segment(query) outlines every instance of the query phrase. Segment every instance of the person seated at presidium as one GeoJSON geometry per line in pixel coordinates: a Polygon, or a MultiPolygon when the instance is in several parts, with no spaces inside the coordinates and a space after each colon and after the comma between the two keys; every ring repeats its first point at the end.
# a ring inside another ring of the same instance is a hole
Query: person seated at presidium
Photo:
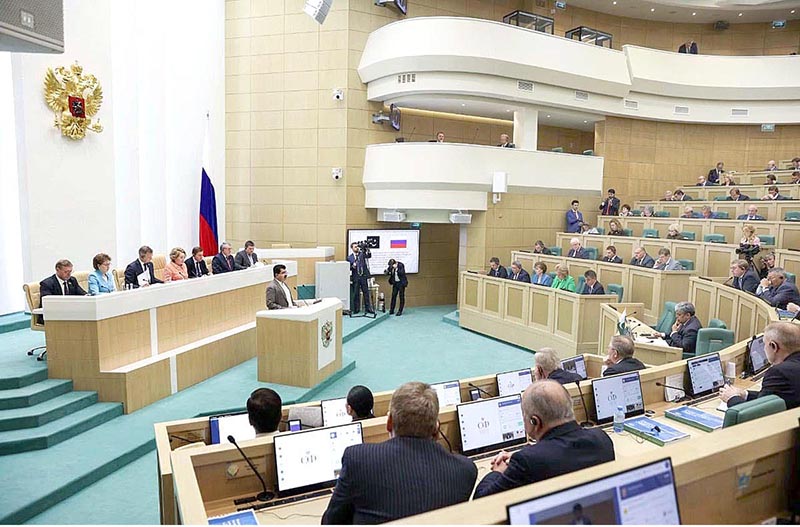
{"type": "Polygon", "coordinates": [[[665,271],[679,271],[683,270],[683,266],[677,261],[671,258],[671,253],[669,249],[663,246],[658,253],[658,258],[653,265],[653,269],[665,271]]]}
{"type": "Polygon", "coordinates": [[[258,258],[255,252],[255,245],[253,241],[247,240],[244,245],[244,249],[236,254],[234,258],[234,266],[235,270],[241,270],[256,266],[258,262],[258,258]]]}
{"type": "Polygon", "coordinates": [[[773,267],[768,273],[767,278],[762,279],[756,291],[756,295],[763,299],[772,306],[781,309],[786,309],[788,303],[800,304],[800,295],[796,286],[786,279],[785,271],[781,268],[777,267],[773,267]]]}
{"type": "Polygon", "coordinates": [[[99,253],[93,259],[93,266],[95,271],[89,275],[88,280],[89,295],[96,295],[106,293],[110,293],[115,291],[115,284],[114,279],[110,271],[111,261],[110,256],[104,253],[99,253]]]}
{"type": "Polygon", "coordinates": [[[754,226],[749,224],[743,224],[742,230],[743,236],[740,241],[740,245],[756,246],[760,246],[761,242],[760,238],[756,235],[756,231],[754,226]]]}
{"type": "Polygon", "coordinates": [[[555,289],[570,291],[575,293],[576,286],[574,278],[569,275],[569,268],[564,264],[556,264],[556,277],[550,286],[555,289]]]}
{"type": "Polygon", "coordinates": [[[534,245],[533,252],[535,254],[551,255],[552,254],[549,248],[545,246],[544,242],[540,240],[537,240],[534,245]]]}
{"type": "Polygon", "coordinates": [[[646,366],[640,361],[633,357],[635,350],[634,343],[632,339],[626,336],[617,335],[612,337],[607,348],[607,354],[604,360],[605,369],[601,375],[608,376],[645,369],[646,366]]]}
{"type": "Polygon", "coordinates": [[[535,352],[534,359],[534,366],[533,371],[535,380],[540,381],[548,379],[563,384],[573,383],[583,380],[579,374],[563,370],[559,359],[554,349],[546,347],[544,347],[535,352]]]}
{"type": "Polygon", "coordinates": [[[439,407],[437,393],[426,383],[410,382],[402,385],[392,394],[386,426],[391,438],[379,443],[365,443],[351,446],[344,450],[339,476],[332,496],[322,519],[322,524],[372,524],[381,523],[468,501],[477,477],[477,466],[466,457],[449,452],[436,442],[439,432],[439,407]]]}
{"type": "Polygon", "coordinates": [[[617,254],[617,250],[615,246],[611,245],[606,247],[605,254],[601,261],[611,263],[615,263],[619,264],[623,263],[622,259],[617,254]]]}
{"type": "Polygon", "coordinates": [[[670,190],[666,190],[664,196],[661,200],[662,201],[674,201],[674,199],[673,192],[670,190]]]}
{"type": "Polygon", "coordinates": [[[583,248],[580,239],[576,238],[572,238],[570,241],[570,249],[568,252],[567,257],[572,258],[584,259],[588,259],[589,255],[587,251],[583,248]]]}
{"type": "Polygon", "coordinates": [[[703,187],[707,186],[711,186],[714,184],[710,182],[709,182],[706,177],[701,175],[702,176],[698,176],[696,186],[700,186],[703,187]]]}
{"type": "Polygon", "coordinates": [[[572,398],[564,387],[555,380],[542,380],[533,383],[527,387],[522,396],[523,420],[527,436],[535,440],[535,444],[529,444],[513,454],[502,451],[491,462],[491,472],[484,477],[475,490],[474,498],[480,498],[565,474],[603,463],[615,460],[614,446],[608,434],[599,429],[582,429],[575,419],[572,398]]]}
{"type": "Polygon", "coordinates": [[[204,259],[204,255],[202,247],[196,245],[192,250],[192,257],[187,266],[188,274],[189,278],[197,278],[209,275],[211,275],[211,273],[208,269],[204,259]]]}
{"type": "Polygon", "coordinates": [[[597,275],[595,271],[591,270],[587,270],[584,274],[585,282],[584,289],[579,293],[586,295],[604,295],[605,293],[604,289],[602,285],[597,279],[597,275]]]}
{"type": "Polygon", "coordinates": [[[499,258],[493,256],[490,260],[490,269],[487,275],[492,277],[503,278],[503,279],[508,278],[508,274],[506,268],[501,265],[499,258]]]}
{"type": "Polygon", "coordinates": [[[543,262],[536,262],[533,267],[534,273],[531,279],[531,284],[549,287],[552,285],[553,278],[547,273],[547,265],[543,262]]]}
{"type": "Polygon", "coordinates": [[[730,269],[732,277],[731,286],[737,289],[749,292],[755,295],[760,280],[758,275],[749,262],[743,259],[732,261],[730,269]]]}
{"type": "Polygon", "coordinates": [[[152,262],[153,254],[153,249],[146,245],[139,248],[138,252],[139,258],[127,266],[124,275],[126,286],[131,286],[134,288],[162,283],[164,283],[155,276],[154,266],[152,262]]]}
{"type": "Polygon", "coordinates": [[[693,304],[689,302],[680,302],[675,306],[676,321],[672,326],[670,334],[662,334],[663,337],[670,346],[681,348],[684,353],[695,355],[696,350],[697,334],[702,325],[695,315],[695,308],[693,304]]]}
{"type": "Polygon", "coordinates": [[[353,421],[357,421],[374,418],[373,407],[374,409],[374,398],[372,393],[367,387],[360,385],[356,385],[351,388],[348,393],[346,399],[346,408],[347,414],[351,416],[353,421]]]}
{"type": "Polygon", "coordinates": [[[678,223],[673,223],[668,226],[668,230],[666,238],[672,240],[683,240],[684,238],[680,231],[680,227],[678,223]]]}
{"type": "Polygon", "coordinates": [[[760,391],[749,391],[727,385],[720,390],[720,398],[727,403],[728,407],[769,395],[777,395],[783,399],[788,410],[800,406],[800,327],[790,322],[773,322],[765,328],[763,336],[767,359],[772,366],[768,369],[763,378],[760,391]]]}
{"type": "Polygon", "coordinates": [[[609,230],[608,235],[615,236],[627,236],[623,228],[619,222],[615,220],[609,220],[609,230]]]}
{"type": "Polygon", "coordinates": [[[755,205],[749,205],[747,209],[748,209],[748,213],[737,216],[737,220],[756,221],[763,221],[766,219],[758,214],[758,207],[755,205]]]}
{"type": "MultiPolygon", "coordinates": [[[[73,268],[73,264],[67,259],[57,260],[55,267],[55,274],[43,280],[39,283],[40,287],[40,299],[50,295],[62,295],[83,296],[87,294],[85,290],[80,286],[76,278],[72,276],[73,268]]],[[[40,308],[43,305],[40,300],[40,308]]]]}
{"type": "Polygon", "coordinates": [[[673,196],[673,200],[676,201],[692,201],[691,197],[685,194],[685,193],[682,189],[678,189],[674,192],[673,196]]]}
{"type": "Polygon", "coordinates": [[[633,252],[633,256],[630,262],[630,265],[649,268],[653,268],[655,262],[653,258],[649,255],[647,253],[645,249],[641,247],[636,247],[633,252]]]}
{"type": "Polygon", "coordinates": [[[232,248],[230,244],[224,241],[220,246],[220,251],[212,260],[212,271],[214,275],[223,273],[232,272],[236,269],[235,266],[234,258],[231,254],[232,248]]]}
{"type": "Polygon", "coordinates": [[[166,264],[163,273],[164,281],[167,282],[175,280],[189,279],[187,266],[185,263],[186,252],[181,248],[177,247],[171,250],[169,256],[170,262],[166,264]]]}
{"type": "Polygon", "coordinates": [[[607,190],[607,198],[600,203],[599,209],[602,215],[608,215],[615,216],[619,214],[620,201],[615,195],[615,190],[612,188],[607,190]]]}
{"type": "Polygon", "coordinates": [[[291,291],[285,282],[288,275],[285,264],[276,264],[273,269],[274,280],[269,283],[266,290],[266,303],[267,309],[283,309],[296,307],[292,299],[291,291]]]}
{"type": "Polygon", "coordinates": [[[515,281],[524,282],[530,283],[530,277],[528,272],[523,269],[520,261],[516,260],[511,263],[511,272],[508,277],[510,279],[515,281]]]}
{"type": "MultiPolygon", "coordinates": [[[[282,415],[282,400],[278,393],[271,389],[267,388],[259,388],[252,392],[246,403],[247,412],[250,425],[255,429],[256,437],[262,437],[272,435],[278,432],[278,430],[282,415]]],[[[227,438],[223,438],[223,442],[227,444],[227,438]]]]}

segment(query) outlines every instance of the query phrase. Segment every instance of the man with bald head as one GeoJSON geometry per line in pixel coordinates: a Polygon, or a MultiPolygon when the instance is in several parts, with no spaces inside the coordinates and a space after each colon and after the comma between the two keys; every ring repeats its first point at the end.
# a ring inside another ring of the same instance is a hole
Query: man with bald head
{"type": "Polygon", "coordinates": [[[561,363],[554,349],[546,347],[538,349],[534,356],[534,367],[533,372],[536,381],[549,379],[564,384],[572,383],[583,380],[580,374],[566,371],[561,368],[561,363]]]}
{"type": "Polygon", "coordinates": [[[615,459],[613,443],[607,434],[599,429],[582,429],[575,420],[571,396],[561,384],[552,380],[543,380],[532,383],[522,395],[522,407],[524,424],[528,437],[537,440],[535,444],[526,446],[513,454],[502,451],[492,461],[492,471],[486,475],[475,490],[474,499],[526,485],[610,461],[615,459]]]}

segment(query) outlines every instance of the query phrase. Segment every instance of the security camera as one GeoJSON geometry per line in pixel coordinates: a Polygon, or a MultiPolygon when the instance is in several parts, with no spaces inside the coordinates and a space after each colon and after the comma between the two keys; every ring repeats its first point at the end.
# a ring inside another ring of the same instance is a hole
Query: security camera
{"type": "Polygon", "coordinates": [[[342,89],[334,89],[333,92],[333,99],[337,101],[341,101],[344,100],[344,93],[342,89]]]}
{"type": "Polygon", "coordinates": [[[338,181],[339,180],[343,177],[343,172],[342,168],[333,168],[331,174],[331,175],[333,179],[338,181]]]}

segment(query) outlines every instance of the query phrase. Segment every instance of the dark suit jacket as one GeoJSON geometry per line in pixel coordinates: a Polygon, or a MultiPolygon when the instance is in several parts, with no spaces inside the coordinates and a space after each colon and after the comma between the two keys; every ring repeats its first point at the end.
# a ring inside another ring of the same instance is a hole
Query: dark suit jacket
{"type": "Polygon", "coordinates": [[[755,215],[753,218],[749,218],[749,214],[742,214],[737,217],[738,220],[759,221],[764,221],[765,219],[764,217],[759,215],[755,215]]]}
{"type": "Polygon", "coordinates": [[[720,177],[723,172],[718,173],[716,168],[712,168],[708,173],[707,177],[707,181],[714,184],[719,182],[720,177]]]}
{"type": "MultiPolygon", "coordinates": [[[[43,297],[51,295],[59,295],[63,296],[63,291],[60,282],[55,274],[40,282],[40,296],[43,297]]],[[[87,294],[82,288],[75,277],[70,277],[67,281],[70,296],[83,296],[87,294]]]]}
{"type": "Polygon", "coordinates": [[[750,199],[750,197],[746,195],[740,194],[739,198],[735,200],[733,199],[729,196],[727,196],[725,200],[728,201],[749,201],[750,199]]]}
{"type": "MultiPolygon", "coordinates": [[[[763,378],[761,390],[759,392],[751,391],[748,392],[747,401],[752,400],[762,396],[771,395],[776,395],[780,397],[785,401],[787,409],[791,409],[800,406],[800,352],[795,352],[790,355],[781,363],[770,367],[765,374],[763,378]]],[[[739,397],[733,397],[727,403],[729,407],[744,402],[746,399],[739,397]]]]}
{"type": "MultiPolygon", "coordinates": [[[[291,289],[289,292],[291,297],[287,299],[282,287],[281,287],[277,280],[272,280],[268,285],[266,289],[266,305],[267,309],[282,309],[289,308],[293,303],[291,296],[291,289]]],[[[289,287],[287,284],[287,290],[289,287]]]]}
{"type": "Polygon", "coordinates": [[[241,270],[246,269],[258,262],[258,258],[255,252],[248,256],[246,252],[244,250],[237,252],[234,258],[234,266],[235,270],[241,270]],[[252,263],[248,264],[248,258],[249,258],[252,263]]]}
{"type": "Polygon", "coordinates": [[[771,287],[768,288],[761,293],[760,298],[766,301],[772,306],[781,309],[786,309],[786,307],[789,302],[800,303],[800,295],[796,286],[787,280],[776,289],[771,287]]]}
{"type": "Polygon", "coordinates": [[[580,375],[576,373],[566,371],[560,368],[559,368],[550,373],[547,379],[556,381],[563,385],[573,383],[577,381],[581,381],[582,379],[580,375]]]}
{"type": "MultiPolygon", "coordinates": [[[[132,262],[127,266],[124,274],[125,284],[132,284],[134,289],[139,287],[138,278],[137,278],[144,270],[140,261],[137,259],[132,262]]],[[[152,262],[149,262],[146,266],[150,273],[151,279],[150,284],[164,283],[162,281],[156,278],[154,271],[154,266],[152,262]]]]}
{"type": "Polygon", "coordinates": [[[188,275],[189,278],[198,278],[203,276],[208,275],[208,269],[204,259],[200,260],[199,262],[195,262],[193,258],[189,258],[185,263],[187,267],[188,275]],[[199,265],[199,275],[196,268],[196,264],[199,265]]]}
{"type": "Polygon", "coordinates": [[[655,264],[655,260],[648,254],[643,259],[641,262],[634,258],[631,259],[630,264],[631,265],[642,267],[653,268],[655,264]]]}
{"type": "Polygon", "coordinates": [[[613,443],[606,433],[598,429],[583,429],[574,421],[559,426],[547,432],[536,444],[526,446],[512,455],[507,468],[503,473],[493,471],[486,475],[476,488],[474,497],[478,498],[537,482],[592,466],[615,460],[613,443]]]}
{"type": "Polygon", "coordinates": [[[491,276],[501,278],[508,278],[508,273],[506,269],[506,268],[501,265],[499,266],[498,266],[497,270],[490,269],[487,276],[491,276]]]}
{"type": "Polygon", "coordinates": [[[332,497],[322,520],[322,524],[374,524],[386,522],[467,501],[472,491],[477,475],[477,468],[471,460],[460,455],[450,453],[430,438],[395,437],[383,442],[350,446],[345,450],[342,460],[342,468],[332,497]]]}
{"type": "Polygon", "coordinates": [[[236,269],[234,258],[231,254],[226,258],[222,253],[218,253],[212,260],[212,268],[213,274],[218,274],[235,271],[236,269]]]}
{"type": "Polygon", "coordinates": [[[633,357],[623,359],[616,364],[610,366],[602,373],[603,377],[645,369],[645,365],[640,361],[633,357]]]}
{"type": "Polygon", "coordinates": [[[604,295],[605,293],[604,289],[602,284],[599,281],[594,284],[593,288],[590,289],[590,286],[587,284],[585,284],[583,289],[580,294],[589,295],[604,295]]]}
{"type": "Polygon", "coordinates": [[[568,252],[567,257],[574,258],[584,259],[588,259],[589,255],[587,251],[582,247],[576,252],[575,250],[570,249],[568,252]]]}
{"type": "Polygon", "coordinates": [[[678,52],[680,53],[687,54],[698,54],[698,47],[696,42],[692,42],[688,50],[685,43],[680,45],[678,52]]]}
{"type": "Polygon", "coordinates": [[[696,316],[692,316],[678,331],[670,334],[666,340],[672,346],[682,348],[685,353],[694,354],[696,350],[697,336],[699,330],[702,326],[699,320],[696,316]]]}
{"type": "Polygon", "coordinates": [[[515,148],[515,144],[513,143],[507,143],[503,144],[499,144],[497,145],[498,147],[511,148],[515,148]]]}
{"type": "Polygon", "coordinates": [[[620,264],[623,263],[622,258],[617,255],[610,259],[606,257],[603,257],[602,261],[612,263],[616,263],[620,264]]]}
{"type": "Polygon", "coordinates": [[[524,282],[530,283],[531,282],[529,273],[523,269],[521,269],[516,279],[513,276],[512,272],[508,272],[508,279],[524,282]]]}
{"type": "Polygon", "coordinates": [[[747,270],[741,278],[734,277],[731,284],[734,288],[755,294],[760,281],[759,277],[752,268],[747,270]]]}
{"type": "Polygon", "coordinates": [[[614,197],[612,198],[606,198],[601,204],[599,208],[602,215],[617,216],[619,212],[620,202],[618,198],[614,197]]]}
{"type": "Polygon", "coordinates": [[[407,287],[408,283],[404,265],[402,262],[397,262],[397,270],[398,282],[395,282],[394,277],[394,273],[392,269],[387,269],[388,275],[389,275],[388,282],[391,285],[399,287],[407,287]]]}

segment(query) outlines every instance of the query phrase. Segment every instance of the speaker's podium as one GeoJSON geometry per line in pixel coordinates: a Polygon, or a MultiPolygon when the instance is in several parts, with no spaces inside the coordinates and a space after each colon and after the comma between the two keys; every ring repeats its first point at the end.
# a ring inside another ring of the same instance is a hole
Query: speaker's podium
{"type": "Polygon", "coordinates": [[[337,298],[325,298],[314,304],[296,308],[259,311],[257,315],[257,337],[258,381],[310,388],[318,384],[342,368],[342,315],[343,303],[337,298]]]}

